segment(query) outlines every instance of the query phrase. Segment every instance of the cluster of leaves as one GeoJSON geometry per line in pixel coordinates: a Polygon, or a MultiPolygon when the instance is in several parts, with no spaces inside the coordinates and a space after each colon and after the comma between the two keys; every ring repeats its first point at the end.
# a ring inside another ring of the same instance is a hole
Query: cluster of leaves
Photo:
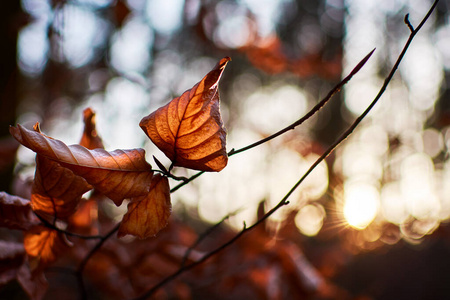
{"type": "Polygon", "coordinates": [[[101,195],[111,199],[117,207],[126,199],[130,199],[127,212],[123,217],[118,230],[118,238],[129,234],[143,239],[154,236],[167,225],[171,212],[170,192],[168,177],[173,166],[178,166],[205,171],[220,171],[226,166],[228,157],[226,150],[226,133],[220,114],[218,84],[225,66],[230,59],[226,56],[203,79],[192,88],[148,116],[142,119],[140,126],[148,136],[171,160],[172,164],[168,170],[155,158],[156,163],[162,168],[157,175],[145,158],[145,151],[141,149],[121,149],[109,152],[103,149],[103,143],[96,131],[94,112],[89,108],[84,111],[85,129],[79,144],[69,146],[42,133],[37,122],[32,131],[19,124],[9,129],[14,138],[24,146],[36,152],[36,170],[31,189],[31,199],[26,199],[2,193],[0,199],[0,226],[24,231],[24,239],[23,243],[29,265],[25,274],[16,274],[25,290],[36,299],[42,297],[27,285],[23,283],[23,276],[44,282],[42,271],[72,244],[66,237],[66,232],[59,228],[65,227],[75,231],[92,226],[97,217],[97,207],[95,201],[101,195]],[[94,189],[87,200],[82,199],[83,195],[94,189]]]}
{"type": "MultiPolygon", "coordinates": [[[[13,229],[24,230],[23,250],[17,242],[14,247],[5,244],[5,251],[11,256],[18,255],[20,264],[14,266],[8,280],[16,279],[33,299],[40,299],[45,291],[46,283],[44,271],[65,253],[78,262],[78,268],[71,272],[77,276],[82,294],[86,292],[82,274],[85,269],[96,275],[92,280],[108,292],[123,298],[144,293],[144,297],[151,295],[160,287],[180,274],[215,255],[215,269],[208,268],[198,280],[203,280],[233,266],[228,259],[229,254],[216,255],[225,247],[235,243],[238,247],[234,254],[245,258],[259,239],[261,255],[256,261],[262,259],[268,268],[259,269],[258,263],[243,267],[240,277],[235,274],[233,278],[248,278],[250,282],[238,280],[244,286],[254,286],[255,290],[249,294],[272,294],[272,286],[279,286],[278,282],[264,282],[279,271],[290,280],[286,287],[277,289],[277,295],[282,298],[286,291],[301,294],[322,291],[322,284],[303,285],[304,280],[323,282],[316,273],[304,274],[312,267],[302,260],[292,269],[291,262],[302,256],[300,249],[292,245],[286,251],[283,246],[265,249],[272,237],[264,231],[254,231],[255,236],[250,244],[236,241],[240,236],[263,222],[277,209],[287,204],[290,193],[274,208],[265,214],[261,213],[259,221],[235,236],[227,231],[220,240],[229,240],[225,244],[201,256],[194,249],[204,237],[195,238],[195,234],[175,222],[153,242],[150,259],[148,245],[137,241],[123,244],[117,239],[113,242],[108,238],[117,231],[117,236],[133,235],[142,239],[154,236],[167,225],[171,210],[170,193],[206,171],[220,171],[227,165],[228,157],[257,146],[294,128],[318,111],[355,74],[359,71],[371,55],[372,51],[321,101],[307,114],[289,126],[266,138],[243,148],[226,152],[226,132],[220,115],[218,83],[229,58],[223,58],[201,81],[181,95],[141,120],[140,126],[154,143],[173,162],[168,169],[155,158],[156,163],[161,170],[154,170],[145,159],[145,151],[141,149],[116,150],[111,152],[104,150],[102,141],[96,131],[94,112],[89,108],[84,111],[85,129],[79,145],[69,146],[60,141],[44,135],[36,124],[32,131],[20,125],[10,128],[10,132],[18,142],[36,152],[36,173],[31,188],[31,200],[25,199],[3,193],[0,203],[1,225],[13,229]],[[100,231],[97,202],[104,197],[111,199],[117,207],[129,198],[128,209],[120,223],[111,225],[106,235],[95,235],[100,231]],[[170,172],[175,165],[201,171],[189,179],[176,177],[170,172]],[[118,291],[116,281],[108,277],[113,274],[121,277],[134,278],[138,273],[141,279],[126,290],[122,284],[118,291]],[[168,177],[184,181],[170,191],[168,177]],[[161,269],[155,259],[167,260],[168,256],[170,263],[161,269]],[[82,238],[82,243],[74,244],[68,237],[82,238]],[[124,259],[121,255],[132,251],[135,256],[124,259]],[[155,283],[155,288],[146,292],[149,283],[155,283]],[[87,199],[82,198],[89,190],[94,190],[87,199]],[[88,240],[100,240],[92,247],[88,240]],[[31,283],[24,284],[24,275],[31,283]],[[94,253],[98,254],[95,260],[90,260],[94,253]],[[26,270],[25,274],[19,272],[18,268],[26,270]],[[109,245],[102,246],[108,239],[109,245]],[[158,283],[161,277],[166,279],[158,283]]],[[[221,293],[215,287],[210,293],[221,293]]],[[[176,297],[183,298],[181,291],[176,297]]]]}

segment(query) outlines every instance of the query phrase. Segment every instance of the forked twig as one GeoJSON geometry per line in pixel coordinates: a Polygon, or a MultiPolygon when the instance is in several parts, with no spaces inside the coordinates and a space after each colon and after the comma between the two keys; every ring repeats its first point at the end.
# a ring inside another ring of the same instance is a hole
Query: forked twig
{"type": "MultiPolygon", "coordinates": [[[[281,200],[279,203],[270,210],[256,222],[251,226],[246,228],[245,223],[243,229],[232,238],[207,254],[197,261],[182,267],[161,281],[139,297],[133,300],[139,300],[146,299],[154,294],[157,290],[176,278],[183,273],[199,265],[218,253],[225,249],[232,244],[246,233],[254,228],[263,222],[268,218],[276,211],[283,206],[288,204],[288,199],[297,188],[316,167],[343,141],[348,137],[374,107],[384,93],[411,43],[415,36],[423,26],[428,19],[440,0],[435,0],[435,1],[430,9],[416,29],[412,30],[406,43],[396,62],[389,73],[375,98],[367,108],[337,140],[331,145],[327,149],[310,167],[306,173],[301,177],[281,200]]],[[[409,21],[405,21],[405,22],[410,30],[414,27],[408,25],[409,21]]]]}
{"type": "Polygon", "coordinates": [[[404,18],[404,23],[407,25],[411,32],[414,32],[414,28],[410,22],[409,19],[409,14],[406,14],[404,18]]]}

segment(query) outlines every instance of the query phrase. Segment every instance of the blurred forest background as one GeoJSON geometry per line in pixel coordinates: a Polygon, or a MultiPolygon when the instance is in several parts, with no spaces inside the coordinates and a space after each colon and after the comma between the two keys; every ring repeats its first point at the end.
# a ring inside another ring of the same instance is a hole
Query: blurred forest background
{"type": "MultiPolygon", "coordinates": [[[[224,55],[232,58],[220,83],[221,110],[228,133],[228,149],[242,147],[267,136],[297,120],[311,108],[374,47],[378,48],[368,63],[324,109],[303,125],[270,142],[231,158],[228,167],[218,174],[206,174],[172,194],[173,214],[171,225],[156,238],[139,242],[142,249],[158,249],[153,243],[172,241],[185,230],[198,234],[229,216],[219,229],[208,236],[198,255],[241,228],[244,220],[248,225],[256,221],[257,213],[272,208],[318,157],[373,100],[410,33],[402,19],[409,12],[411,24],[417,25],[432,4],[432,0],[223,0],[16,0],[2,2],[0,12],[1,32],[0,67],[0,152],[1,190],[27,198],[27,185],[34,176],[34,153],[13,143],[7,129],[17,122],[29,128],[38,120],[45,134],[72,144],[77,143],[83,129],[82,112],[87,106],[96,111],[97,131],[108,149],[145,147],[149,163],[153,154],[167,166],[169,162],[147,139],[138,125],[141,118],[197,83],[224,55]]],[[[290,204],[280,210],[257,231],[245,237],[216,260],[208,261],[200,272],[183,274],[174,292],[166,291],[166,298],[219,299],[296,299],[301,296],[314,299],[410,299],[441,299],[450,297],[450,228],[447,224],[450,218],[450,2],[443,0],[415,39],[397,73],[380,102],[353,134],[324,163],[320,164],[290,199],[290,204]]],[[[119,287],[92,280],[89,291],[100,299],[138,294],[162,278],[164,274],[157,274],[149,280],[119,287]]],[[[98,210],[112,220],[121,218],[127,205],[117,208],[107,202],[100,202],[98,210]]],[[[53,271],[47,275],[49,281],[66,288],[77,289],[72,277],[53,271]]],[[[0,297],[21,293],[18,285],[11,283],[0,289],[0,297]]],[[[174,271],[173,255],[159,266],[174,271]]],[[[1,230],[0,236],[4,241],[12,238],[11,233],[1,230]]],[[[194,172],[176,169],[176,175],[189,176],[194,172]]],[[[56,288],[46,296],[51,299],[63,291],[56,288]]]]}

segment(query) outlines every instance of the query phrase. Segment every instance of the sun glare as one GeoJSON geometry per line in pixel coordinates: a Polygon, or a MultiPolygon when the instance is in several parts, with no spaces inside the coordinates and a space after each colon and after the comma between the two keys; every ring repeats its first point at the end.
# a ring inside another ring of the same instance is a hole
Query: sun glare
{"type": "Polygon", "coordinates": [[[379,192],[374,186],[366,183],[347,183],[344,187],[344,206],[343,210],[344,216],[349,225],[357,229],[364,229],[372,222],[378,213],[379,205],[379,192]]]}

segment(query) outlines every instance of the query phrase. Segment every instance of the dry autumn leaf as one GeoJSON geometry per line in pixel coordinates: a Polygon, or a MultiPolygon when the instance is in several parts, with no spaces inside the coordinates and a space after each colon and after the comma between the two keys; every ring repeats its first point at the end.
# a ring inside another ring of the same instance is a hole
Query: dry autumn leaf
{"type": "Polygon", "coordinates": [[[35,126],[35,131],[28,130],[19,124],[15,127],[10,127],[11,134],[23,145],[29,148],[38,154],[48,159],[52,160],[69,169],[77,175],[83,177],[86,181],[108,197],[113,200],[116,205],[120,205],[125,198],[138,197],[148,193],[153,174],[151,167],[145,160],[145,152],[143,149],[117,150],[110,152],[100,149],[89,150],[82,146],[78,145],[72,145],[68,146],[61,141],[50,138],[36,131],[38,126],[35,126]]]}
{"type": "Polygon", "coordinates": [[[30,205],[30,201],[16,196],[10,195],[4,192],[0,192],[0,227],[6,227],[12,229],[17,229],[26,230],[38,223],[38,219],[33,213],[30,205]]]}
{"type": "MultiPolygon", "coordinates": [[[[4,285],[13,280],[17,280],[20,284],[31,300],[41,300],[46,292],[48,285],[44,275],[42,271],[31,272],[25,252],[23,243],[8,241],[0,241],[0,286],[4,287],[4,285]]],[[[15,299],[18,297],[14,297],[10,294],[6,293],[4,289],[0,293],[0,297],[11,296],[7,299],[15,299]]]]}
{"type": "Polygon", "coordinates": [[[38,259],[40,263],[45,264],[51,263],[57,259],[59,254],[63,252],[70,244],[67,240],[63,234],[55,230],[41,225],[37,225],[29,230],[24,235],[24,247],[27,254],[32,257],[38,259]]]}
{"type": "Polygon", "coordinates": [[[98,204],[96,199],[91,198],[87,200],[82,200],[75,213],[71,215],[68,221],[69,225],[69,230],[73,229],[77,232],[82,232],[86,234],[98,234],[98,230],[96,225],[98,218],[98,204]]]}
{"type": "Polygon", "coordinates": [[[198,83],[178,97],[141,120],[140,126],[157,147],[172,161],[173,165],[204,171],[221,171],[227,164],[228,157],[226,150],[226,132],[220,114],[218,84],[224,69],[230,58],[225,57],[198,83]]]}
{"type": "Polygon", "coordinates": [[[97,133],[96,129],[95,116],[95,112],[90,108],[86,108],[83,112],[84,129],[82,137],[79,143],[80,145],[89,149],[104,148],[102,140],[97,133]]]}
{"type": "MultiPolygon", "coordinates": [[[[98,229],[94,225],[98,219],[98,208],[97,199],[101,195],[98,191],[94,190],[89,199],[81,202],[74,214],[71,215],[68,221],[69,229],[76,228],[76,231],[82,231],[86,234],[98,234],[98,229]]],[[[86,108],[83,112],[84,129],[83,134],[79,143],[80,145],[89,149],[104,148],[104,146],[101,138],[98,134],[96,129],[95,112],[90,108],[86,108]]]]}
{"type": "Polygon", "coordinates": [[[42,300],[47,292],[48,287],[48,283],[43,272],[44,271],[32,272],[29,266],[26,262],[19,268],[17,276],[17,280],[20,284],[29,297],[30,300],[42,300]]]}
{"type": "Polygon", "coordinates": [[[33,210],[41,214],[52,216],[57,218],[64,219],[68,217],[74,213],[84,193],[92,189],[85,179],[76,175],[70,170],[61,166],[56,162],[37,154],[36,159],[36,169],[34,181],[32,187],[31,203],[33,210]]]}
{"type": "Polygon", "coordinates": [[[163,228],[167,225],[169,217],[171,213],[170,190],[167,177],[159,175],[154,175],[148,195],[134,199],[128,205],[128,211],[124,216],[118,232],[118,236],[121,237],[127,234],[135,235],[142,239],[154,236],[163,228]]]}

